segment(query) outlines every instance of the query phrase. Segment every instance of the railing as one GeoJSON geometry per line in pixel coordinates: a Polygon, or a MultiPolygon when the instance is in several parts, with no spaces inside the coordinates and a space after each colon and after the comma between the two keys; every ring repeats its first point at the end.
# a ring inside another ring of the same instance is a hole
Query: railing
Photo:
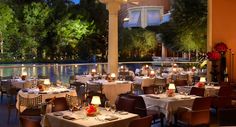
{"type": "MultiPolygon", "coordinates": [[[[107,71],[107,63],[82,63],[76,64],[78,63],[72,64],[59,64],[55,63],[57,64],[4,64],[0,65],[0,76],[9,76],[11,75],[15,77],[15,76],[19,76],[23,73],[21,72],[26,72],[28,77],[36,77],[39,75],[44,75],[49,76],[51,81],[54,82],[57,80],[60,80],[64,82],[68,82],[70,76],[80,74],[88,74],[91,70],[95,68],[96,69],[98,73],[105,74],[107,71]]],[[[160,67],[171,67],[174,63],[178,64],[178,66],[183,68],[185,69],[189,69],[193,66],[198,66],[199,62],[185,62],[165,61],[137,61],[135,62],[119,62],[119,65],[123,65],[127,66],[130,70],[135,71],[136,68],[140,68],[144,65],[146,64],[150,65],[154,69],[156,69],[160,67]]]]}

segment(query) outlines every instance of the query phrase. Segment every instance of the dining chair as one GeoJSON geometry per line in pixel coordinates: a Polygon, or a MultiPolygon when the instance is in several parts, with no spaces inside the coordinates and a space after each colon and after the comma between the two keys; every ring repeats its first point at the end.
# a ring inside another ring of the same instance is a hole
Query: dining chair
{"type": "MultiPolygon", "coordinates": [[[[70,100],[71,102],[71,99],[67,101],[66,97],[60,97],[56,98],[52,98],[46,99],[46,103],[48,103],[47,106],[51,105],[51,112],[55,112],[60,111],[69,110],[69,105],[68,104],[70,100]]],[[[70,98],[68,94],[67,98],[70,98]]]]}
{"type": "Polygon", "coordinates": [[[210,107],[212,98],[210,97],[205,97],[201,98],[196,98],[193,103],[192,107],[185,107],[183,106],[178,108],[175,114],[175,122],[176,126],[185,126],[189,127],[196,126],[201,126],[205,125],[208,126],[210,122],[210,107]]]}
{"type": "Polygon", "coordinates": [[[157,89],[158,91],[159,86],[155,85],[151,85],[153,86],[147,86],[143,87],[143,93],[146,94],[155,94],[155,89],[157,89]]]}
{"type": "Polygon", "coordinates": [[[41,127],[41,123],[40,125],[41,120],[41,116],[36,116],[38,117],[33,116],[35,117],[29,116],[31,117],[27,116],[20,116],[20,126],[23,127],[41,127]]]}
{"type": "Polygon", "coordinates": [[[162,85],[160,86],[166,87],[167,81],[167,79],[165,78],[155,78],[154,83],[154,85],[162,85]]]}
{"type": "Polygon", "coordinates": [[[174,80],[175,87],[176,86],[187,86],[188,84],[187,80],[183,80],[178,79],[174,80]]]}
{"type": "Polygon", "coordinates": [[[18,109],[19,111],[18,112],[20,116],[40,116],[41,112],[42,96],[43,95],[36,96],[38,97],[31,98],[21,97],[23,96],[19,95],[19,101],[18,105],[19,109],[18,109]],[[26,107],[26,109],[22,111],[21,112],[21,107],[26,107]]]}
{"type": "Polygon", "coordinates": [[[232,95],[231,97],[232,92],[232,88],[230,86],[226,85],[222,86],[221,85],[219,91],[217,95],[213,97],[213,99],[211,107],[217,111],[219,108],[230,107],[232,106],[232,95]]]}
{"type": "Polygon", "coordinates": [[[164,116],[165,116],[164,114],[160,112],[160,107],[159,107],[156,105],[150,106],[148,107],[147,108],[142,96],[139,96],[131,94],[127,94],[126,96],[130,98],[135,99],[135,106],[134,113],[140,115],[138,116],[143,117],[151,115],[153,119],[152,120],[152,124],[159,123],[161,124],[161,127],[165,126],[164,125],[164,116]]]}
{"type": "Polygon", "coordinates": [[[1,80],[1,82],[0,86],[1,84],[0,88],[1,92],[0,90],[1,94],[1,104],[3,101],[3,96],[6,95],[7,97],[7,91],[10,89],[11,85],[11,80],[7,79],[8,80],[1,80]]]}
{"type": "Polygon", "coordinates": [[[206,88],[192,87],[190,91],[190,95],[193,95],[200,96],[204,97],[205,89],[206,88]]]}
{"type": "Polygon", "coordinates": [[[151,127],[152,122],[152,118],[153,119],[151,115],[150,116],[142,117],[134,120],[130,122],[129,127],[151,127]]]}
{"type": "Polygon", "coordinates": [[[116,105],[115,103],[116,107],[116,110],[121,111],[126,111],[131,113],[135,113],[135,99],[133,99],[123,95],[119,95],[116,101],[116,105]]]}
{"type": "Polygon", "coordinates": [[[188,82],[189,76],[188,74],[179,74],[178,76],[177,74],[177,79],[182,80],[187,80],[188,82]]]}
{"type": "Polygon", "coordinates": [[[235,118],[236,111],[236,107],[229,107],[227,108],[223,108],[219,109],[219,120],[218,118],[219,122],[219,125],[222,126],[236,126],[236,116],[235,118]]]}
{"type": "MultiPolygon", "coordinates": [[[[8,116],[8,123],[9,123],[11,116],[10,118],[11,114],[11,111],[16,109],[16,102],[16,97],[19,90],[18,88],[12,87],[11,88],[7,90],[7,102],[8,116]]],[[[17,110],[16,111],[16,117],[18,113],[17,110]]]]}

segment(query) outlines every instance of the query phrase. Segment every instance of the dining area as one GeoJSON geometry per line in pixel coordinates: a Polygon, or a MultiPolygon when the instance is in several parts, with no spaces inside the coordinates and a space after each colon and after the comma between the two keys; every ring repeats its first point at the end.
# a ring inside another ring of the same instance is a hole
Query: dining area
{"type": "Polygon", "coordinates": [[[221,125],[220,120],[227,116],[231,115],[236,109],[232,99],[232,95],[234,88],[232,84],[228,83],[216,84],[208,82],[202,76],[197,80],[191,80],[195,76],[189,72],[185,72],[179,68],[175,72],[175,64],[172,69],[168,69],[161,74],[157,68],[151,69],[151,66],[148,71],[145,65],[146,72],[137,74],[131,73],[127,67],[120,68],[118,75],[113,73],[101,75],[92,69],[90,73],[85,75],[76,75],[67,83],[62,83],[61,81],[51,82],[47,75],[43,78],[39,76],[37,77],[1,77],[1,105],[6,105],[5,110],[1,112],[7,116],[4,123],[0,122],[0,126],[43,127],[118,127],[122,126],[127,127],[138,127],[142,124],[142,127],[151,127],[200,126],[204,126],[221,125]],[[188,76],[182,76],[188,73],[188,76]],[[4,88],[6,92],[4,95],[4,88]]]}

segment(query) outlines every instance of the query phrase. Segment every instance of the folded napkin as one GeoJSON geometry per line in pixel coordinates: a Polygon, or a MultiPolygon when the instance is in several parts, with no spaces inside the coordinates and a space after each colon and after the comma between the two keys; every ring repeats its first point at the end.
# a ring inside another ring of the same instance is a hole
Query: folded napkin
{"type": "Polygon", "coordinates": [[[107,117],[104,119],[110,121],[118,119],[118,117],[114,116],[109,116],[111,117],[107,117]]]}
{"type": "Polygon", "coordinates": [[[62,117],[65,119],[70,120],[74,120],[76,118],[66,115],[62,117]]]}

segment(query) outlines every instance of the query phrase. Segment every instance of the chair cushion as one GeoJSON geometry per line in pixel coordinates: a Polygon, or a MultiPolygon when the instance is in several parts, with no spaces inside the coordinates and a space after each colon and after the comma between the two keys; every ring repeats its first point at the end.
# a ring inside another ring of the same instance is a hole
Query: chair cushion
{"type": "Polygon", "coordinates": [[[19,114],[22,116],[40,116],[41,112],[41,109],[35,108],[29,108],[27,109],[26,109],[22,112],[19,114]]]}
{"type": "Polygon", "coordinates": [[[117,110],[125,111],[129,112],[134,113],[135,105],[135,99],[130,98],[123,96],[122,95],[119,99],[118,106],[117,105],[117,110]]]}

